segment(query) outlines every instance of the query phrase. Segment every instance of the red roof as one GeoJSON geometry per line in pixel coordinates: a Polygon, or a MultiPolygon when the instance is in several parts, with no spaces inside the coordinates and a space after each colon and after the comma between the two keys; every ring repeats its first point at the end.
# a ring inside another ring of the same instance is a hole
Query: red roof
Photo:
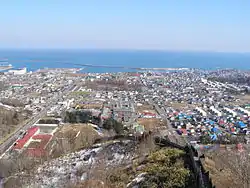
{"type": "Polygon", "coordinates": [[[35,148],[30,148],[33,146],[28,146],[29,149],[45,149],[46,144],[47,144],[52,136],[53,135],[45,135],[39,134],[41,135],[36,135],[32,137],[32,139],[37,140],[39,140],[39,142],[36,142],[37,144],[35,148]]]}
{"type": "Polygon", "coordinates": [[[37,132],[39,128],[37,127],[30,127],[32,128],[28,129],[26,135],[22,138],[18,140],[17,139],[16,145],[12,148],[15,149],[22,149],[23,147],[30,138],[37,132]]]}
{"type": "Polygon", "coordinates": [[[174,115],[178,115],[180,113],[178,112],[174,112],[174,115]]]}
{"type": "Polygon", "coordinates": [[[183,128],[181,128],[182,134],[185,134],[183,135],[187,134],[187,130],[183,128]]]}
{"type": "Polygon", "coordinates": [[[144,115],[155,116],[156,114],[149,112],[145,112],[143,113],[144,115]]]}
{"type": "Polygon", "coordinates": [[[26,151],[26,154],[30,157],[41,157],[46,155],[47,153],[47,151],[43,149],[32,148],[28,148],[26,151]]]}
{"type": "Polygon", "coordinates": [[[36,139],[45,140],[49,140],[52,136],[53,135],[43,134],[38,134],[36,135],[35,135],[31,138],[36,139]]]}
{"type": "Polygon", "coordinates": [[[221,120],[219,122],[220,125],[224,124],[224,122],[225,121],[221,120]]]}
{"type": "Polygon", "coordinates": [[[37,140],[39,140],[38,145],[34,148],[29,148],[29,145],[27,151],[26,149],[26,154],[31,157],[41,157],[46,155],[47,154],[47,150],[46,152],[45,147],[49,141],[51,139],[52,135],[44,134],[37,134],[39,135],[34,135],[32,138],[32,139],[37,140]]]}

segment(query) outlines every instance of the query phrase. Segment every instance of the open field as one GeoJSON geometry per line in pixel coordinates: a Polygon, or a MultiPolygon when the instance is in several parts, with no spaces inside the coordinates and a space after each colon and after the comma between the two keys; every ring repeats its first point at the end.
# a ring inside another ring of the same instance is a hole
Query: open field
{"type": "Polygon", "coordinates": [[[85,147],[87,147],[93,144],[94,140],[100,137],[97,131],[89,124],[67,124],[63,126],[54,134],[54,136],[52,142],[51,142],[53,146],[52,150],[54,150],[53,155],[59,156],[63,153],[73,152],[85,147]]]}
{"type": "Polygon", "coordinates": [[[248,95],[239,95],[235,97],[240,99],[240,101],[236,102],[241,105],[249,104],[250,102],[250,94],[246,94],[248,95]]]}
{"type": "Polygon", "coordinates": [[[156,118],[140,118],[136,121],[141,125],[143,125],[146,131],[153,131],[157,129],[157,127],[163,126],[165,124],[158,119],[156,118]]]}
{"type": "Polygon", "coordinates": [[[69,94],[72,96],[81,96],[88,95],[92,92],[84,91],[74,91],[69,94]]]}
{"type": "Polygon", "coordinates": [[[195,105],[189,104],[185,103],[187,102],[182,103],[176,102],[170,102],[172,103],[169,102],[164,105],[171,107],[172,107],[172,108],[181,110],[184,109],[190,109],[195,108],[195,105]]]}
{"type": "Polygon", "coordinates": [[[76,107],[78,108],[85,109],[101,109],[103,104],[104,103],[91,103],[87,104],[80,104],[78,105],[77,103],[76,107]]]}
{"type": "Polygon", "coordinates": [[[156,113],[156,111],[155,111],[153,106],[152,105],[144,104],[142,106],[138,106],[137,105],[136,110],[138,113],[142,113],[146,111],[153,113],[156,113]]]}

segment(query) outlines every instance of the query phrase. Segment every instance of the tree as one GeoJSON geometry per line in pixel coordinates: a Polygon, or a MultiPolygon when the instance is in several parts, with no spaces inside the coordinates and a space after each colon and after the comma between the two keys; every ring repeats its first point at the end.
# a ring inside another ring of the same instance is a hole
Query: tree
{"type": "Polygon", "coordinates": [[[111,130],[112,129],[114,125],[113,126],[114,122],[113,119],[109,118],[110,119],[105,120],[103,124],[103,128],[109,130],[111,130]]]}
{"type": "Polygon", "coordinates": [[[39,124],[57,124],[60,122],[58,120],[54,119],[40,119],[38,123],[39,124]]]}
{"type": "Polygon", "coordinates": [[[235,182],[238,186],[236,187],[249,188],[250,186],[250,157],[246,151],[242,152],[238,152],[233,151],[229,152],[223,152],[217,153],[216,157],[220,160],[219,161],[223,167],[223,168],[228,169],[235,175],[237,181],[235,182]]]}
{"type": "Polygon", "coordinates": [[[200,136],[200,142],[203,144],[210,144],[212,141],[209,135],[207,134],[205,135],[200,136]]]}
{"type": "Polygon", "coordinates": [[[87,123],[91,121],[92,119],[92,113],[90,111],[86,111],[78,110],[76,111],[67,111],[64,118],[64,121],[68,123],[87,123]]]}
{"type": "Polygon", "coordinates": [[[184,164],[182,158],[184,154],[184,152],[180,150],[176,149],[161,149],[149,155],[148,159],[147,160],[146,166],[144,171],[147,173],[145,180],[140,187],[149,187],[156,188],[160,187],[165,188],[180,187],[184,187],[188,179],[189,175],[189,170],[185,168],[184,169],[184,164]]]}
{"type": "Polygon", "coordinates": [[[117,121],[112,118],[108,118],[110,119],[105,120],[103,124],[103,128],[108,130],[112,130],[111,129],[115,131],[117,134],[121,134],[122,133],[124,129],[123,128],[123,124],[117,121]]]}

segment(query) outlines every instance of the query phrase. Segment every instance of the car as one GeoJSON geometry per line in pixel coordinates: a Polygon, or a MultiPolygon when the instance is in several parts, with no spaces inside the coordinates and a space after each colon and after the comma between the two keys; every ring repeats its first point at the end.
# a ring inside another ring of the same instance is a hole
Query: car
{"type": "Polygon", "coordinates": [[[22,130],[21,130],[19,134],[19,136],[24,136],[26,133],[26,131],[22,130]]]}

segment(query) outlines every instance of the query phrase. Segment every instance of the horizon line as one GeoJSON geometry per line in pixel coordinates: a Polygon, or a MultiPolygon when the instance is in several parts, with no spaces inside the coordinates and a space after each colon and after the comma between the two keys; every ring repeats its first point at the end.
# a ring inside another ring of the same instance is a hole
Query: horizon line
{"type": "Polygon", "coordinates": [[[60,47],[56,48],[51,47],[45,48],[41,47],[37,48],[25,48],[21,47],[17,48],[4,48],[0,47],[0,51],[7,51],[11,50],[20,51],[37,51],[41,50],[62,51],[68,50],[69,51],[123,51],[138,52],[142,51],[155,52],[160,52],[187,53],[221,53],[240,54],[250,54],[250,51],[232,51],[206,50],[178,50],[172,49],[174,50],[168,49],[159,49],[135,48],[58,48],[60,47]]]}

